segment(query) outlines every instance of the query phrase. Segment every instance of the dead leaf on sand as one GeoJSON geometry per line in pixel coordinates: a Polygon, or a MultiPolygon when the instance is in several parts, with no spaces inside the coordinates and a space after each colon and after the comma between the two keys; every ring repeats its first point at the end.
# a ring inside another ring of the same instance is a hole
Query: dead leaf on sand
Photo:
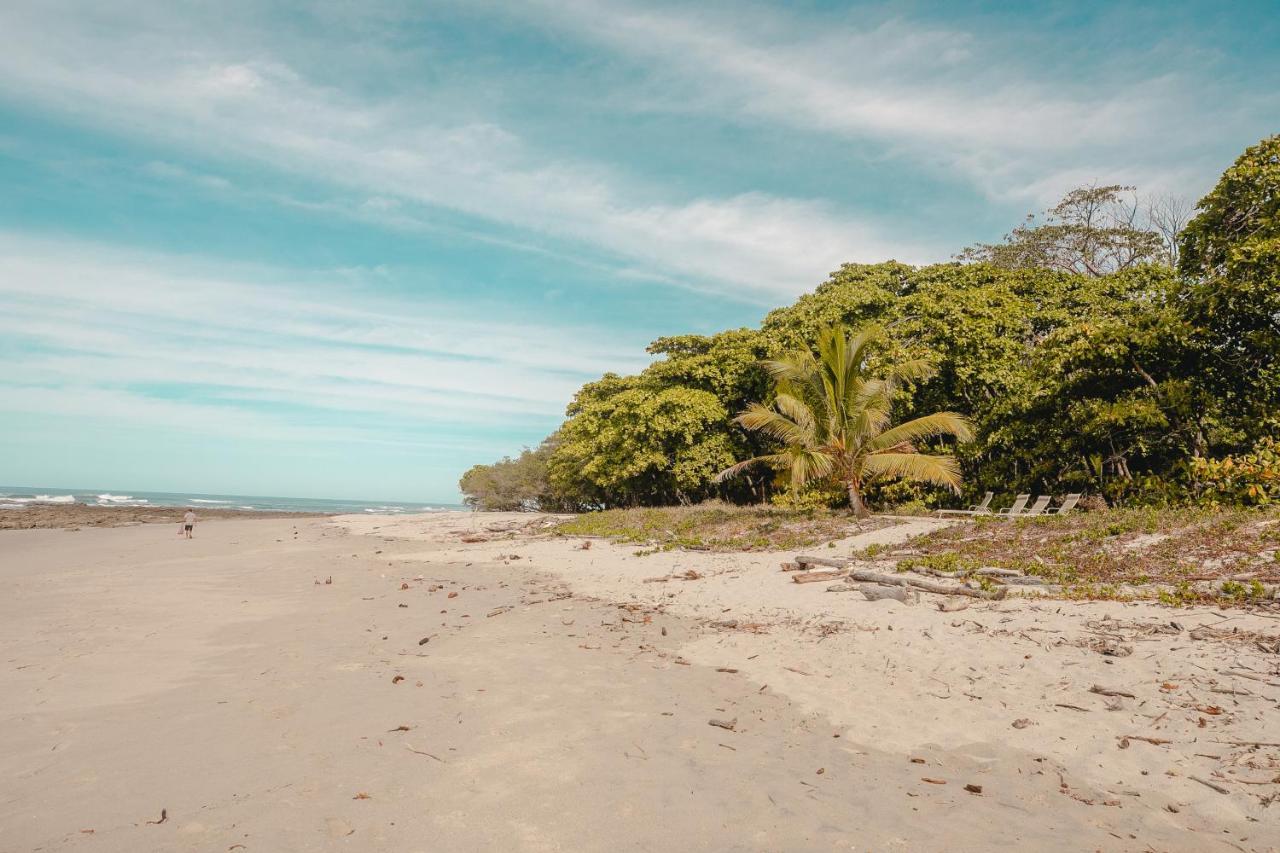
{"type": "Polygon", "coordinates": [[[728,721],[716,719],[707,720],[709,725],[722,728],[731,731],[736,731],[736,719],[728,721]]]}
{"type": "Polygon", "coordinates": [[[352,798],[355,800],[367,800],[372,798],[368,793],[364,792],[359,792],[352,798]]]}
{"type": "Polygon", "coordinates": [[[162,808],[159,819],[152,821],[145,822],[150,825],[159,825],[165,823],[167,820],[167,809],[162,808]]]}
{"type": "Polygon", "coordinates": [[[400,675],[393,676],[392,683],[397,684],[405,680],[404,676],[400,675]]]}

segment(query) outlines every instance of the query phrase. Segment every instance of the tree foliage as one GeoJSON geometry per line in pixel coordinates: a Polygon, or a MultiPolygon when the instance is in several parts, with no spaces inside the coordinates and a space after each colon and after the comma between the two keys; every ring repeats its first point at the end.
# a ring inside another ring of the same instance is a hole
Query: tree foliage
{"type": "MultiPolygon", "coordinates": [[[[1206,378],[1215,391],[1244,413],[1254,425],[1263,423],[1280,403],[1280,134],[1247,149],[1197,205],[1198,213],[1182,233],[1179,269],[1190,283],[1187,295],[1188,311],[1204,345],[1206,378]]],[[[1259,437],[1255,429],[1245,428],[1242,436],[1251,439],[1259,437]]]]}
{"type": "Polygon", "coordinates": [[[1009,269],[1049,269],[1088,275],[1097,277],[1132,268],[1140,264],[1169,259],[1167,245],[1159,227],[1166,220],[1160,213],[1173,213],[1167,202],[1144,210],[1132,187],[1117,185],[1080,187],[1071,191],[1040,220],[1031,214],[1000,243],[975,245],[965,249],[957,256],[960,260],[982,262],[1009,269]]]}
{"type": "MultiPolygon", "coordinates": [[[[798,411],[779,408],[775,376],[786,354],[812,350],[831,326],[880,327],[884,337],[865,352],[865,377],[887,376],[897,364],[927,365],[930,381],[894,383],[883,401],[900,421],[938,412],[961,412],[972,423],[975,439],[952,448],[967,492],[1086,491],[1120,502],[1181,500],[1196,495],[1197,477],[1214,458],[1244,454],[1274,430],[1280,410],[1280,135],[1249,148],[1198,205],[1196,217],[1179,233],[1184,211],[1173,201],[1145,206],[1123,186],[1086,187],[1071,193],[1041,221],[1018,227],[1004,243],[967,249],[964,261],[916,267],[894,262],[844,265],[811,292],[767,315],[759,328],[660,338],[649,347],[656,360],[635,376],[608,375],[580,389],[555,440],[516,459],[469,470],[462,489],[483,504],[590,507],[677,503],[714,497],[753,503],[786,492],[792,502],[826,501],[825,486],[778,480],[763,466],[718,483],[715,474],[738,461],[784,453],[789,439],[780,433],[732,419],[754,402],[800,426],[798,411]]],[[[910,483],[872,485],[868,496],[881,500],[947,501],[945,489],[910,483]]],[[[810,445],[827,441],[816,431],[810,445]]]]}
{"type": "Polygon", "coordinates": [[[640,377],[607,376],[582,388],[569,408],[569,418],[559,432],[560,442],[549,461],[549,479],[554,488],[588,506],[603,507],[697,501],[710,496],[712,476],[735,458],[725,425],[729,414],[716,395],[704,390],[681,386],[655,387],[640,377]]]}

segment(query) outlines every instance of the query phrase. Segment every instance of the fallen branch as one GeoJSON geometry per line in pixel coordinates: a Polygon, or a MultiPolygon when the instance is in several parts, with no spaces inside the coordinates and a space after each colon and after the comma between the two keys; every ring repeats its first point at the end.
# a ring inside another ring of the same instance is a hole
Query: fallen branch
{"type": "Polygon", "coordinates": [[[957,595],[990,600],[1000,600],[1006,597],[1007,591],[1004,587],[993,591],[987,591],[941,584],[926,580],[898,575],[889,575],[867,570],[853,569],[848,576],[854,580],[887,585],[904,586],[912,586],[932,593],[944,595],[957,595]]]}
{"type": "Polygon", "coordinates": [[[1229,789],[1207,780],[1190,774],[1187,778],[1200,783],[1220,793],[1225,795],[1230,793],[1229,789]]]}
{"type": "Polygon", "coordinates": [[[413,753],[425,756],[433,759],[441,763],[446,763],[440,758],[428,752],[422,751],[410,746],[406,746],[407,750],[413,753]]]}
{"type": "Polygon", "coordinates": [[[1250,679],[1272,686],[1280,686],[1280,684],[1269,681],[1268,677],[1250,673],[1243,672],[1238,670],[1227,670],[1222,673],[1228,676],[1250,679]]]}
{"type": "Polygon", "coordinates": [[[1107,688],[1095,684],[1090,688],[1090,692],[1104,696],[1117,697],[1123,697],[1132,699],[1136,699],[1135,695],[1126,691],[1107,688]]]}

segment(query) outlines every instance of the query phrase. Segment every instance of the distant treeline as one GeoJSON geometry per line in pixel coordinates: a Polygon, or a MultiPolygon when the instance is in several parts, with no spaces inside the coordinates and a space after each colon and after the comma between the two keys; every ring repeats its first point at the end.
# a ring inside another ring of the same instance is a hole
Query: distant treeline
{"type": "MultiPolygon", "coordinates": [[[[788,493],[767,468],[718,484],[714,475],[738,461],[772,451],[768,437],[745,431],[731,420],[751,402],[768,401],[773,386],[760,361],[812,344],[820,328],[877,323],[890,333],[885,362],[924,357],[937,368],[934,378],[901,390],[896,418],[943,410],[966,414],[975,426],[976,440],[951,449],[962,463],[966,494],[1083,491],[1122,503],[1176,503],[1192,499],[1259,503],[1280,498],[1280,469],[1272,440],[1280,431],[1280,135],[1248,148],[1193,211],[1171,199],[1142,199],[1130,187],[1108,186],[1077,189],[1041,217],[1031,217],[999,243],[965,248],[954,262],[917,268],[894,262],[844,265],[812,293],[768,314],[759,328],[659,338],[647,350],[657,358],[636,376],[607,375],[582,387],[568,407],[564,424],[536,449],[467,471],[459,483],[469,503],[480,508],[564,510],[696,502],[715,497],[741,503],[770,499],[797,504],[839,501],[840,489],[788,493]]],[[[882,482],[868,496],[882,504],[955,499],[927,487],[882,482]]]]}

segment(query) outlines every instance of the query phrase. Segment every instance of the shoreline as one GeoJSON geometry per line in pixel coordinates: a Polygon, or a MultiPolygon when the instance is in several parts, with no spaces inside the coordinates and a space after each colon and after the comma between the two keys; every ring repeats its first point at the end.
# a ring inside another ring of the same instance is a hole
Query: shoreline
{"type": "MultiPolygon", "coordinates": [[[[179,524],[186,509],[182,506],[100,506],[76,503],[50,503],[46,504],[29,504],[19,509],[0,509],[0,530],[49,529],[75,530],[86,527],[99,528],[164,523],[179,524]]],[[[298,512],[274,510],[250,510],[223,508],[206,508],[195,506],[198,522],[234,519],[265,519],[329,517],[337,513],[298,512]]]]}

